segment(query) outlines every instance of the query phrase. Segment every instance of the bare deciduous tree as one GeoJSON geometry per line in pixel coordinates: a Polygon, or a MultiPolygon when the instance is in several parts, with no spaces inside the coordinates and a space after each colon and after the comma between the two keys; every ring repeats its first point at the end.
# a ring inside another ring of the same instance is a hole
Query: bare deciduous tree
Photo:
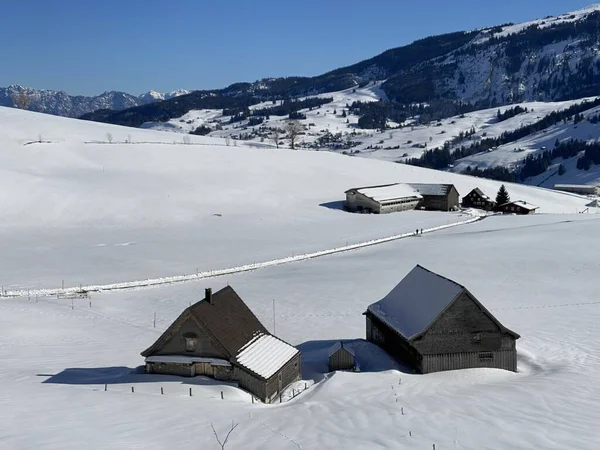
{"type": "Polygon", "coordinates": [[[276,145],[276,148],[279,148],[279,143],[281,136],[281,129],[277,128],[275,128],[272,133],[272,138],[274,141],[276,145]]]}
{"type": "Polygon", "coordinates": [[[106,133],[106,138],[108,143],[112,143],[113,141],[113,135],[109,132],[106,133]]]}
{"type": "Polygon", "coordinates": [[[29,108],[30,102],[30,98],[28,94],[24,91],[22,91],[12,96],[13,105],[16,109],[17,108],[25,110],[29,108]]]}
{"type": "Polygon", "coordinates": [[[298,121],[292,120],[286,124],[285,130],[290,141],[290,145],[292,149],[295,149],[295,144],[298,136],[303,130],[303,126],[298,121]]]}
{"type": "Polygon", "coordinates": [[[216,440],[220,446],[222,450],[224,450],[229,438],[231,434],[234,430],[239,424],[240,423],[235,423],[232,421],[230,430],[227,433],[224,440],[222,442],[218,435],[218,434],[215,429],[213,424],[211,422],[211,427],[213,431],[216,440]]]}

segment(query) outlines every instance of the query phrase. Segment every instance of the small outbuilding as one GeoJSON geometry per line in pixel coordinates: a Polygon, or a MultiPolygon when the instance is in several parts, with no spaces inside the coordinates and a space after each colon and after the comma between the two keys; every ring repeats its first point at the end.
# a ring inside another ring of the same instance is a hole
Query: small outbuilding
{"type": "Polygon", "coordinates": [[[421,207],[427,210],[446,211],[457,210],[459,206],[459,193],[453,184],[435,184],[409,183],[409,186],[418,192],[423,198],[419,205],[421,207]]]}
{"type": "Polygon", "coordinates": [[[462,198],[462,206],[465,208],[473,208],[480,209],[488,211],[492,211],[496,206],[496,202],[492,198],[485,194],[480,188],[475,188],[462,198]]]}
{"type": "Polygon", "coordinates": [[[416,190],[405,184],[399,183],[350,189],[345,192],[346,196],[345,209],[352,212],[363,212],[381,214],[415,209],[422,199],[422,197],[416,190]]]}
{"type": "Polygon", "coordinates": [[[525,215],[534,214],[539,207],[521,200],[517,200],[519,201],[514,201],[503,204],[496,207],[496,211],[498,211],[507,214],[514,214],[525,215]]]}
{"type": "Polygon", "coordinates": [[[354,350],[349,346],[340,341],[332,346],[329,351],[329,371],[332,372],[338,370],[355,370],[356,366],[356,358],[354,350]]]}
{"type": "Polygon", "coordinates": [[[234,382],[264,402],[268,403],[274,400],[289,384],[300,379],[300,354],[299,350],[268,332],[231,286],[227,286],[216,293],[212,293],[211,289],[206,289],[205,298],[185,309],[182,313],[167,329],[154,344],[142,353],[145,358],[145,371],[150,374],[165,374],[191,377],[202,375],[225,381],[234,382]]]}
{"type": "Polygon", "coordinates": [[[370,305],[365,313],[367,340],[378,345],[403,363],[413,367],[415,371],[422,373],[459,369],[486,367],[517,371],[516,341],[519,335],[505,327],[462,285],[417,265],[394,289],[381,300],[370,305]]]}

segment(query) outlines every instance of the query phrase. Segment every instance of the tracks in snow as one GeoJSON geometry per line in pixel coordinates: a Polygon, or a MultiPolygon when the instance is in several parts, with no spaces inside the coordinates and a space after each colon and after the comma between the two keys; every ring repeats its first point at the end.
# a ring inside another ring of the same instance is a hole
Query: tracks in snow
{"type": "MultiPolygon", "coordinates": [[[[364,248],[415,236],[414,232],[409,232],[387,237],[315,252],[234,267],[200,272],[196,274],[175,276],[100,285],[91,285],[78,287],[20,290],[6,290],[0,294],[0,298],[31,296],[74,295],[86,292],[95,292],[130,289],[170,284],[203,279],[207,279],[237,273],[252,271],[259,269],[312,259],[330,255],[364,248]]],[[[481,220],[487,216],[478,215],[467,220],[422,230],[423,233],[430,233],[458,226],[472,223],[481,220]]]]}

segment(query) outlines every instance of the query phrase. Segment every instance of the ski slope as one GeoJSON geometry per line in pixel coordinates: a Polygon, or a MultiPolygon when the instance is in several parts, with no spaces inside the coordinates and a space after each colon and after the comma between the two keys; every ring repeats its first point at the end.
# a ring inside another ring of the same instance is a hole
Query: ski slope
{"type": "Polygon", "coordinates": [[[600,440],[595,428],[600,418],[597,406],[600,361],[598,321],[600,317],[596,275],[600,267],[594,251],[582,251],[597,234],[598,221],[595,215],[496,216],[471,225],[349,253],[211,280],[147,289],[95,294],[90,299],[72,300],[45,297],[38,300],[12,299],[0,300],[0,385],[0,445],[4,448],[71,448],[110,449],[217,448],[210,424],[222,435],[228,431],[232,421],[239,424],[230,437],[228,447],[249,449],[370,449],[459,448],[467,450],[597,448],[600,440]],[[304,391],[289,402],[271,405],[253,404],[247,393],[199,376],[192,379],[164,376],[146,376],[134,370],[144,362],[140,354],[187,306],[202,296],[205,287],[217,288],[230,283],[269,329],[273,329],[272,298],[276,303],[276,324],[278,336],[303,350],[303,381],[293,387],[304,391]],[[518,342],[518,373],[488,369],[468,370],[422,375],[412,374],[365,340],[364,309],[384,296],[417,262],[465,285],[500,321],[522,335],[518,342]],[[327,373],[327,350],[341,338],[354,346],[362,373],[327,373]],[[365,274],[365,281],[357,282],[357,273],[365,274]]]}

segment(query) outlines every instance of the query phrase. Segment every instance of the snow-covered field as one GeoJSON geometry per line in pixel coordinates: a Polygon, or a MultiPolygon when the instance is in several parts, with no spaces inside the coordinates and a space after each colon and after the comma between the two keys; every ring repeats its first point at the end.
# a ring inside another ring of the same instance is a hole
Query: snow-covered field
{"type": "MultiPolygon", "coordinates": [[[[236,421],[227,449],[360,449],[447,448],[482,449],[515,448],[595,449],[598,445],[597,373],[600,368],[597,286],[598,256],[593,246],[600,215],[575,213],[585,209],[586,198],[518,185],[508,185],[510,196],[541,206],[537,216],[492,216],[478,222],[346,252],[225,276],[151,288],[92,293],[90,298],[24,297],[0,299],[0,448],[99,448],[218,448],[210,424],[222,435],[236,421]],[[364,309],[382,297],[417,263],[463,283],[507,326],[519,333],[519,374],[491,370],[470,370],[421,376],[409,373],[377,348],[364,341],[364,309]],[[291,401],[274,405],[253,404],[248,393],[207,379],[147,376],[134,370],[144,362],[140,355],[185,307],[201,298],[205,287],[220,288],[229,282],[270,330],[275,319],[278,336],[303,350],[303,380],[292,388],[307,389],[291,401]],[[353,340],[362,372],[326,374],[327,349],[338,339],[353,340]]],[[[116,282],[183,274],[281,258],[468,220],[467,213],[428,213],[419,211],[382,215],[348,214],[339,208],[349,187],[390,182],[452,182],[463,195],[476,186],[493,195],[500,186],[497,182],[362,158],[351,158],[331,153],[228,146],[213,138],[192,137],[190,146],[157,131],[137,130],[0,108],[0,283],[7,289],[40,288],[116,282]]]]}
{"type": "Polygon", "coordinates": [[[530,449],[595,449],[600,444],[597,373],[600,368],[599,334],[600,306],[597,297],[596,273],[600,268],[595,251],[583,251],[595,237],[598,223],[594,216],[542,216],[532,217],[493,217],[473,225],[359,251],[206,281],[133,291],[93,294],[91,309],[87,300],[67,300],[43,297],[39,302],[5,298],[0,304],[0,382],[0,445],[4,448],[218,448],[211,433],[211,422],[221,434],[228,430],[232,420],[239,424],[229,440],[229,448],[260,449],[391,449],[438,448],[489,449],[509,448],[530,449]],[[270,329],[272,322],[271,300],[275,298],[277,334],[304,351],[303,370],[308,389],[288,403],[272,405],[251,404],[250,395],[202,378],[156,377],[130,373],[144,361],[138,354],[190,303],[201,298],[205,286],[219,287],[230,283],[270,329]],[[408,374],[376,348],[364,342],[364,308],[387,293],[417,262],[465,284],[500,320],[523,336],[518,342],[519,374],[494,370],[471,370],[424,375],[408,374]],[[338,339],[353,340],[363,372],[325,375],[327,350],[338,339]],[[154,311],[157,315],[157,328],[152,327],[154,311]]]}
{"type": "MultiPolygon", "coordinates": [[[[462,213],[413,212],[377,216],[349,214],[341,210],[345,190],[352,187],[393,182],[452,182],[463,195],[478,186],[493,196],[500,183],[401,165],[347,157],[327,152],[297,151],[224,146],[218,138],[190,137],[196,145],[172,144],[170,134],[67,119],[4,108],[0,110],[0,118],[4,128],[0,156],[0,254],[0,283],[5,290],[52,287],[100,284],[186,274],[247,264],[328,249],[465,220],[462,213]],[[52,143],[23,144],[36,139],[37,132],[52,143]],[[106,133],[113,135],[113,143],[83,143],[106,140],[106,133]],[[134,143],[119,143],[127,139],[134,143]]],[[[513,199],[523,199],[540,207],[540,212],[573,213],[584,210],[586,199],[516,185],[508,187],[513,199]]]]}

